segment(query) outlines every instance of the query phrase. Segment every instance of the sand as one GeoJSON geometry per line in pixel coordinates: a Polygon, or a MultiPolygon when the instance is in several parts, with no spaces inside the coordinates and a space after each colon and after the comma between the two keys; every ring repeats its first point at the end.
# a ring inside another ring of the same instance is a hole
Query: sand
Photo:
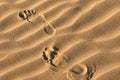
{"type": "Polygon", "coordinates": [[[120,80],[120,0],[0,0],[0,80],[120,80]]]}

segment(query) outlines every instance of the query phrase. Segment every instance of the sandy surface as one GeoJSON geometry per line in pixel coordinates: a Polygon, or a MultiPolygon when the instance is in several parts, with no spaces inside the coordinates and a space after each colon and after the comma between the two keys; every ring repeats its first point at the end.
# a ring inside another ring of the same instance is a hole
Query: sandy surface
{"type": "Polygon", "coordinates": [[[0,80],[120,80],[120,0],[0,0],[0,80]],[[28,14],[23,11],[26,10],[30,10],[32,13],[33,9],[36,13],[35,14],[31,13],[28,14]]]}

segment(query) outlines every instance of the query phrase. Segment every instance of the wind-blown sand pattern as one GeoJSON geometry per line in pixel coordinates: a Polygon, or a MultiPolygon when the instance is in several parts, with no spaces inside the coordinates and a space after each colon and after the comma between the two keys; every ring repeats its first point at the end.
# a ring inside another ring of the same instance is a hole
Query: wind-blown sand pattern
{"type": "Polygon", "coordinates": [[[0,0],[0,80],[120,80],[120,0],[0,0]],[[35,10],[36,14],[30,16],[28,22],[27,18],[22,20],[18,13],[26,9],[29,10],[35,10]]]}

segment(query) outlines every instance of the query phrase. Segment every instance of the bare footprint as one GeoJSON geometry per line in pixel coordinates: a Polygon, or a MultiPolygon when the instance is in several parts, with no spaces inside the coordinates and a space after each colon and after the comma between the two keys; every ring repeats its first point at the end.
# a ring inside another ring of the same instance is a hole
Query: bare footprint
{"type": "Polygon", "coordinates": [[[57,51],[60,50],[58,48],[54,47],[45,47],[43,51],[42,58],[43,56],[43,60],[50,64],[50,65],[55,66],[55,63],[54,65],[53,61],[56,57],[58,53],[57,51]]]}
{"type": "Polygon", "coordinates": [[[41,15],[41,16],[44,21],[48,26],[44,27],[44,30],[46,34],[51,35],[55,34],[56,32],[55,28],[50,24],[51,23],[47,21],[44,15],[41,15]]]}
{"type": "Polygon", "coordinates": [[[74,66],[68,71],[67,75],[67,79],[70,80],[86,80],[86,76],[85,75],[87,72],[87,67],[86,66],[81,64],[78,64],[74,66]]]}
{"type": "Polygon", "coordinates": [[[56,30],[52,27],[48,25],[49,26],[44,27],[44,32],[48,35],[54,35],[56,32],[56,30]]]}
{"type": "Polygon", "coordinates": [[[88,66],[87,67],[87,77],[86,75],[87,79],[88,80],[92,79],[93,76],[96,71],[96,65],[94,63],[94,70],[92,67],[88,66]]]}
{"type": "Polygon", "coordinates": [[[31,17],[31,16],[36,14],[36,10],[30,10],[26,9],[22,11],[21,10],[18,14],[18,17],[23,20],[28,20],[26,21],[30,22],[29,17],[31,17]]]}
{"type": "Polygon", "coordinates": [[[96,71],[96,67],[94,64],[94,68],[90,66],[86,65],[78,64],[74,66],[69,70],[69,72],[67,74],[67,78],[70,80],[91,80],[93,76],[96,71]]]}

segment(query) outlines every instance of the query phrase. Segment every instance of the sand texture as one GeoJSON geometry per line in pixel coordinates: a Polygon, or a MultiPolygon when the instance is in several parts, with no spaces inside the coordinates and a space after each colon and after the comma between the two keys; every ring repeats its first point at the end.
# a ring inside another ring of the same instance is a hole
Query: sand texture
{"type": "Polygon", "coordinates": [[[120,0],[0,0],[0,80],[120,80],[120,0]]]}

